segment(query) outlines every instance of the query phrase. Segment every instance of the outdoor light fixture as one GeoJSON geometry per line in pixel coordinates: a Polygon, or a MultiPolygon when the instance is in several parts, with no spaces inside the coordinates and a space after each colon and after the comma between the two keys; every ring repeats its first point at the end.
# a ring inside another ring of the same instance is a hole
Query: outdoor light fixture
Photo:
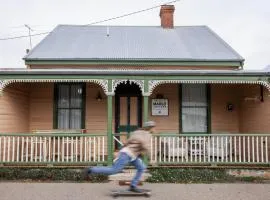
{"type": "Polygon", "coordinates": [[[227,110],[229,111],[233,111],[234,107],[232,103],[227,103],[227,110]]]}
{"type": "Polygon", "coordinates": [[[263,92],[264,89],[262,85],[260,85],[259,92],[259,94],[255,96],[245,97],[244,96],[244,101],[249,101],[260,102],[264,102],[264,90],[263,92]]]}
{"type": "Polygon", "coordinates": [[[164,95],[162,94],[156,94],[156,99],[164,99],[164,95]]]}
{"type": "Polygon", "coordinates": [[[99,101],[103,100],[102,99],[101,93],[99,91],[96,97],[96,100],[99,101]]]}

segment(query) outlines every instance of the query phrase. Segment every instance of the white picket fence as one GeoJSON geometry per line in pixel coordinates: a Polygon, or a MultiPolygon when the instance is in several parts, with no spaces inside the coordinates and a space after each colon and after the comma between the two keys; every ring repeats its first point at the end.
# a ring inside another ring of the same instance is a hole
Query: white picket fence
{"type": "Polygon", "coordinates": [[[150,163],[155,164],[169,164],[186,163],[205,164],[209,163],[224,164],[269,164],[270,156],[270,134],[225,134],[193,135],[163,135],[155,135],[152,137],[150,163]]]}
{"type": "Polygon", "coordinates": [[[22,134],[18,135],[0,135],[0,163],[84,163],[91,163],[91,162],[95,163],[106,162],[105,154],[107,156],[107,136],[103,135],[86,135],[88,134],[75,135],[77,134],[69,135],[60,134],[56,135],[47,134],[39,135],[31,135],[22,134]]]}

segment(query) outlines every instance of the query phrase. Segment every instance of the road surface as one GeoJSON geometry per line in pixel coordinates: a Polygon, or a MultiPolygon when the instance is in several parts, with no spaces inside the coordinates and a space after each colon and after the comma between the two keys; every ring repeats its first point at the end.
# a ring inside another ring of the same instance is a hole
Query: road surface
{"type": "MultiPolygon", "coordinates": [[[[40,183],[8,182],[0,182],[0,199],[3,200],[102,200],[113,199],[110,195],[110,191],[117,188],[125,188],[125,186],[120,186],[113,183],[104,183],[100,184],[92,183],[40,183]]],[[[146,183],[142,188],[152,189],[152,196],[147,199],[163,200],[223,200],[266,200],[270,199],[270,184],[196,184],[152,184],[146,183]]],[[[118,199],[146,199],[145,197],[118,197],[118,199]]]]}

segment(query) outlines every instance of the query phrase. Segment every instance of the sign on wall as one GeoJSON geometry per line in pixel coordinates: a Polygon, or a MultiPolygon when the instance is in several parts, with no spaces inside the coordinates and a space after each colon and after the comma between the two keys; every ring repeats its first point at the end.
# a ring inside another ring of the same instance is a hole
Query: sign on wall
{"type": "Polygon", "coordinates": [[[168,99],[152,99],[152,115],[155,116],[168,116],[168,99]]]}

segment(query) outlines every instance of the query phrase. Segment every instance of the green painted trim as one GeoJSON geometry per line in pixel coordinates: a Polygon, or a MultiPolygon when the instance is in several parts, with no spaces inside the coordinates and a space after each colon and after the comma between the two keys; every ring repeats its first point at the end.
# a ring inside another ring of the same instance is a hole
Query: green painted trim
{"type": "Polygon", "coordinates": [[[148,96],[144,96],[143,99],[143,122],[144,122],[148,121],[149,111],[149,97],[148,96]]]}
{"type": "MultiPolygon", "coordinates": [[[[181,162],[162,162],[158,161],[154,163],[149,163],[150,166],[163,165],[191,165],[189,164],[196,165],[202,165],[200,166],[207,165],[212,165],[210,164],[217,165],[261,165],[265,165],[269,166],[270,163],[264,162],[207,162],[209,161],[203,162],[191,162],[187,161],[181,162]]],[[[36,162],[18,161],[11,162],[5,161],[0,161],[0,164],[14,165],[17,164],[24,165],[22,164],[29,165],[49,165],[47,164],[55,165],[59,165],[63,164],[68,165],[75,165],[73,166],[84,164],[88,165],[105,164],[103,165],[109,164],[105,161],[90,162],[84,161],[70,162],[66,161],[60,162],[51,162],[53,161],[48,162],[44,161],[40,162],[36,162]]]]}
{"type": "MultiPolygon", "coordinates": [[[[58,128],[58,117],[57,113],[58,109],[58,103],[57,105],[59,95],[58,93],[58,89],[59,85],[60,85],[64,84],[69,86],[69,93],[71,94],[70,89],[71,91],[71,85],[81,85],[82,89],[82,104],[80,110],[81,108],[81,129],[85,129],[85,119],[86,97],[86,83],[80,82],[70,82],[68,83],[54,83],[54,96],[53,101],[54,99],[53,108],[53,128],[56,129],[58,128]]],[[[71,95],[69,97],[69,101],[70,101],[71,95]]],[[[70,116],[70,111],[69,113],[70,116]]],[[[69,123],[70,125],[70,120],[69,123]]],[[[68,109],[70,110],[70,108],[68,109]]]]}
{"type": "Polygon", "coordinates": [[[210,135],[212,131],[212,121],[211,110],[212,106],[211,101],[211,84],[207,84],[206,87],[207,103],[207,131],[210,135]]]}
{"type": "Polygon", "coordinates": [[[107,164],[107,162],[105,161],[100,161],[92,162],[94,161],[89,162],[85,161],[69,162],[70,161],[57,162],[59,161],[55,162],[52,161],[48,162],[44,161],[40,162],[20,161],[8,162],[0,161],[0,164],[27,164],[36,165],[45,164],[43,165],[50,164],[59,164],[72,165],[89,164],[107,164]]]}
{"type": "Polygon", "coordinates": [[[112,89],[113,89],[112,86],[112,79],[109,79],[108,82],[108,92],[113,92],[112,89]]]}
{"type": "MultiPolygon", "coordinates": [[[[266,137],[270,137],[270,133],[264,133],[266,134],[258,133],[259,134],[255,133],[245,134],[238,133],[222,134],[224,133],[216,134],[204,134],[196,133],[182,134],[181,132],[180,137],[217,137],[226,136],[230,137],[239,136],[255,136],[262,137],[262,136],[266,137]]],[[[151,136],[162,137],[179,137],[179,134],[177,133],[160,133],[158,134],[154,134],[151,136]]]]}
{"type": "Polygon", "coordinates": [[[180,133],[184,132],[182,130],[182,84],[179,84],[178,91],[178,100],[179,110],[178,114],[179,120],[178,119],[179,123],[179,133],[180,133]]]}
{"type": "MultiPolygon", "coordinates": [[[[229,136],[227,137],[234,136],[252,136],[257,137],[255,136],[262,137],[270,137],[270,133],[251,133],[247,134],[243,133],[235,133],[226,134],[222,133],[218,134],[202,134],[198,133],[186,134],[172,133],[166,133],[162,132],[158,134],[154,134],[151,136],[162,137],[177,137],[181,136],[182,137],[210,137],[229,136]]],[[[80,133],[82,134],[74,133],[55,133],[55,135],[52,131],[52,133],[45,134],[33,133],[32,134],[28,133],[18,133],[12,134],[14,133],[0,133],[0,137],[7,136],[19,136],[23,137],[27,136],[38,137],[82,137],[97,137],[108,136],[108,134],[94,134],[86,133],[88,134],[80,133]]],[[[119,135],[123,135],[121,134],[116,134],[119,135]]]]}
{"type": "Polygon", "coordinates": [[[108,165],[112,165],[113,161],[113,138],[112,133],[113,135],[112,124],[113,113],[112,96],[110,95],[108,96],[107,97],[107,137],[108,135],[107,142],[108,159],[108,165]]]}
{"type": "Polygon", "coordinates": [[[44,134],[34,133],[30,134],[28,133],[18,133],[14,134],[10,133],[0,133],[0,137],[7,136],[15,136],[28,137],[26,136],[31,137],[29,136],[34,137],[99,137],[108,136],[105,134],[88,134],[80,133],[82,134],[74,133],[55,133],[51,132],[51,133],[44,134]]]}
{"type": "Polygon", "coordinates": [[[82,111],[81,118],[82,116],[81,124],[81,128],[84,129],[85,129],[86,117],[86,83],[82,83],[82,111]]]}
{"type": "Polygon", "coordinates": [[[144,80],[144,93],[149,93],[149,80],[144,80]]]}
{"type": "Polygon", "coordinates": [[[58,95],[57,88],[58,88],[57,83],[54,83],[53,96],[54,94],[53,99],[53,129],[57,129],[58,120],[57,113],[57,99],[58,95]]]}
{"type": "MultiPolygon", "coordinates": [[[[143,96],[143,122],[147,122],[148,121],[149,111],[149,96],[143,96]]],[[[144,154],[143,159],[144,162],[147,166],[149,162],[149,158],[145,155],[144,154]]]]}
{"type": "MultiPolygon", "coordinates": [[[[179,162],[181,161],[177,162],[178,161],[172,162],[168,162],[158,161],[154,163],[150,163],[153,165],[158,165],[156,164],[162,165],[162,164],[166,165],[168,164],[173,165],[173,164],[177,165],[182,164],[180,165],[184,164],[183,165],[187,164],[202,165],[208,164],[223,165],[230,164],[228,165],[233,165],[237,164],[242,165],[240,164],[247,165],[269,165],[269,163],[265,162],[213,162],[209,161],[201,162],[197,161],[199,162],[191,162],[187,161],[179,162]]],[[[198,158],[197,159],[198,161],[198,158]]]]}
{"type": "Polygon", "coordinates": [[[130,132],[134,131],[139,128],[138,127],[137,125],[131,125],[129,126],[129,130],[127,130],[128,126],[129,125],[120,125],[118,129],[119,132],[128,132],[128,138],[130,133],[130,132]]]}
{"type": "Polygon", "coordinates": [[[218,75],[220,76],[214,75],[194,75],[160,75],[155,76],[151,75],[150,76],[146,75],[142,76],[143,75],[95,75],[97,76],[91,75],[38,75],[8,75],[0,74],[0,78],[6,80],[15,80],[20,79],[25,80],[29,79],[30,80],[64,80],[62,79],[71,80],[78,80],[78,81],[82,80],[101,79],[99,80],[109,79],[109,86],[111,86],[110,79],[120,79],[141,80],[149,79],[154,80],[187,80],[202,81],[200,80],[207,81],[257,81],[261,81],[261,77],[259,76],[245,76],[241,75],[237,76],[230,76],[218,75]]]}
{"type": "MultiPolygon", "coordinates": [[[[205,89],[207,105],[206,110],[207,108],[206,112],[207,114],[206,118],[207,122],[206,121],[207,125],[207,132],[204,134],[208,133],[211,133],[211,109],[210,111],[211,106],[209,105],[211,105],[210,96],[209,97],[210,93],[210,89],[209,91],[210,84],[202,84],[205,85],[205,89]]],[[[181,133],[183,133],[183,129],[182,128],[183,124],[182,117],[183,101],[182,96],[182,85],[184,84],[181,84],[181,102],[179,102],[180,108],[181,106],[181,112],[179,116],[181,115],[181,133]]],[[[185,132],[185,134],[192,134],[194,133],[185,132]]],[[[205,106],[201,106],[204,108],[205,108],[205,106]]],[[[188,82],[187,84],[189,84],[188,82]]],[[[192,105],[191,107],[193,107],[192,105]]]]}
{"type": "Polygon", "coordinates": [[[117,65],[134,66],[138,65],[149,66],[153,65],[158,66],[211,66],[224,66],[241,67],[243,62],[239,61],[178,61],[163,60],[155,61],[151,60],[147,61],[125,60],[82,60],[78,61],[66,60],[26,60],[25,63],[27,65],[117,65]]]}
{"type": "MultiPolygon", "coordinates": [[[[262,137],[270,137],[270,133],[251,133],[247,134],[243,133],[235,133],[226,134],[222,133],[218,134],[202,134],[198,133],[186,134],[172,133],[166,133],[162,132],[158,134],[154,134],[151,136],[162,137],[205,137],[210,137],[229,136],[227,137],[233,136],[231,137],[238,136],[236,137],[241,136],[252,136],[257,137],[255,136],[262,137]]],[[[74,133],[55,133],[55,135],[52,131],[52,133],[45,134],[33,133],[32,134],[28,133],[14,133],[16,134],[10,133],[0,133],[0,137],[7,136],[19,136],[23,137],[27,136],[38,137],[82,137],[97,137],[108,136],[108,134],[94,134],[86,133],[88,134],[80,133],[82,134],[74,133]]],[[[121,134],[116,134],[119,135],[123,135],[121,134]]]]}

